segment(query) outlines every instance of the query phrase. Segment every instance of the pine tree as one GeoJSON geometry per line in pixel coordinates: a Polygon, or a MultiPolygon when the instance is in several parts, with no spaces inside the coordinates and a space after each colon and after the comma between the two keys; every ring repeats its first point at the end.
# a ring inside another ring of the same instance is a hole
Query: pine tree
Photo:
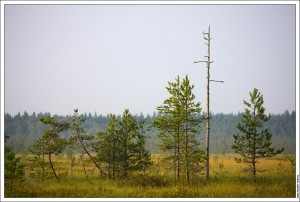
{"type": "MultiPolygon", "coordinates": [[[[4,176],[5,192],[5,196],[8,197],[13,197],[14,195],[14,190],[21,186],[24,180],[25,172],[24,165],[20,165],[20,157],[16,157],[15,152],[9,147],[5,144],[4,152],[4,176]]],[[[5,135],[5,143],[9,137],[5,135]]]]}
{"type": "Polygon", "coordinates": [[[159,148],[164,151],[173,151],[173,154],[168,154],[164,161],[171,162],[174,172],[175,180],[180,179],[180,173],[184,172],[186,181],[189,183],[191,172],[200,172],[203,168],[203,163],[205,159],[204,155],[204,151],[201,150],[199,146],[200,142],[196,140],[196,133],[200,131],[200,124],[202,120],[200,103],[194,103],[195,96],[192,92],[193,87],[190,83],[187,75],[181,82],[179,75],[174,82],[168,82],[169,86],[166,88],[171,96],[165,100],[163,105],[156,107],[161,117],[157,117],[153,122],[152,125],[158,128],[160,132],[158,135],[162,142],[159,148]]]}
{"type": "Polygon", "coordinates": [[[236,127],[242,133],[233,135],[234,139],[234,143],[231,148],[238,154],[242,155],[242,158],[235,158],[238,163],[244,162],[249,168],[245,170],[251,172],[253,181],[256,182],[256,173],[260,171],[255,167],[259,159],[267,157],[271,157],[282,152],[284,148],[277,150],[271,147],[271,143],[272,135],[264,125],[271,117],[270,115],[265,115],[265,109],[263,106],[264,100],[258,89],[254,88],[253,93],[250,92],[250,102],[244,101],[246,108],[242,116],[241,122],[238,123],[236,127]]]}
{"type": "Polygon", "coordinates": [[[150,163],[150,153],[145,150],[144,146],[145,143],[142,138],[143,138],[143,134],[140,133],[140,127],[141,127],[130,113],[128,109],[124,109],[126,110],[123,113],[122,120],[120,123],[121,130],[120,131],[120,140],[121,146],[120,144],[121,151],[120,155],[121,161],[122,173],[122,177],[128,177],[128,172],[133,171],[140,170],[141,168],[141,162],[146,163],[147,159],[150,163]],[[143,161],[139,160],[143,159],[143,161]]]}
{"type": "Polygon", "coordinates": [[[50,128],[46,129],[42,136],[43,141],[45,141],[45,152],[48,156],[49,164],[50,162],[50,167],[56,179],[59,181],[59,178],[55,170],[52,160],[52,155],[57,155],[63,152],[67,144],[67,140],[60,137],[60,133],[68,129],[70,125],[71,124],[67,121],[56,121],[53,117],[49,117],[43,118],[43,117],[39,120],[44,124],[50,126],[50,128]]]}
{"type": "Polygon", "coordinates": [[[136,164],[137,170],[142,170],[144,175],[146,174],[146,170],[149,166],[153,164],[153,163],[151,160],[151,154],[145,147],[147,136],[145,136],[145,131],[144,126],[146,121],[147,120],[142,117],[142,119],[141,121],[136,124],[138,124],[138,128],[136,140],[136,151],[137,149],[136,156],[136,164]]]}
{"type": "Polygon", "coordinates": [[[33,159],[29,160],[33,163],[29,164],[31,165],[32,172],[33,171],[30,176],[40,178],[43,182],[48,172],[47,171],[49,164],[50,163],[46,162],[46,149],[47,141],[46,136],[43,136],[39,138],[33,146],[33,147],[30,151],[33,155],[33,159]]]}
{"type": "Polygon", "coordinates": [[[120,123],[116,115],[110,114],[110,119],[109,123],[105,132],[99,132],[97,135],[98,142],[93,146],[97,153],[97,157],[99,161],[105,163],[109,179],[115,179],[115,177],[119,175],[120,169],[121,168],[120,161],[121,148],[120,147],[121,143],[120,136],[120,123]]]}
{"type": "Polygon", "coordinates": [[[71,145],[71,147],[80,147],[83,151],[83,153],[88,155],[90,157],[89,158],[97,168],[101,174],[102,176],[102,174],[106,175],[106,174],[102,169],[100,165],[97,161],[97,160],[91,153],[92,148],[94,143],[91,141],[95,138],[91,135],[87,134],[85,130],[83,129],[82,125],[85,121],[85,119],[79,116],[78,109],[74,109],[74,113],[70,126],[71,131],[73,132],[69,139],[69,145],[71,145]]]}
{"type": "Polygon", "coordinates": [[[94,147],[98,158],[101,162],[105,163],[109,178],[114,179],[117,177],[129,177],[129,172],[136,171],[143,171],[144,174],[146,169],[151,163],[150,153],[145,149],[145,145],[146,137],[144,134],[144,121],[138,123],[130,113],[127,108],[124,112],[121,120],[115,115],[110,114],[110,120],[107,128],[105,132],[99,132],[97,135],[98,140],[94,147]]]}

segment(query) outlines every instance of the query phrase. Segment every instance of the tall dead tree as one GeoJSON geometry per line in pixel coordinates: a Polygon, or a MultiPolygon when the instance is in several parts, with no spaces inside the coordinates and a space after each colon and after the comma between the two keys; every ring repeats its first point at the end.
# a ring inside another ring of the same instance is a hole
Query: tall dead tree
{"type": "Polygon", "coordinates": [[[210,25],[207,33],[203,32],[205,43],[203,44],[206,44],[208,49],[207,50],[207,55],[203,57],[207,58],[207,60],[201,61],[196,61],[193,63],[197,63],[202,62],[206,63],[207,71],[207,81],[206,90],[207,88],[206,96],[207,94],[206,103],[206,109],[207,107],[206,114],[206,179],[209,179],[209,148],[210,130],[210,109],[209,105],[210,101],[210,81],[215,82],[219,82],[224,83],[224,81],[210,80],[210,64],[214,62],[215,61],[211,61],[210,50],[210,44],[211,38],[210,29],[210,25]]]}

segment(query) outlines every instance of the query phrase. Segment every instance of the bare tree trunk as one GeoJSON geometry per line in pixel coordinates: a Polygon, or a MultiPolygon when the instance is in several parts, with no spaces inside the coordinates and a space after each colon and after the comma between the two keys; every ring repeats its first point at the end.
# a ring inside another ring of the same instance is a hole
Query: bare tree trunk
{"type": "MultiPolygon", "coordinates": [[[[186,182],[189,183],[189,168],[190,170],[189,165],[189,152],[188,148],[189,142],[188,130],[188,126],[187,124],[189,123],[185,123],[185,152],[184,150],[185,154],[185,172],[186,182]]],[[[185,109],[187,112],[187,105],[185,109]]]]}
{"type": "Polygon", "coordinates": [[[203,31],[204,39],[208,42],[204,44],[206,44],[208,48],[207,53],[209,54],[206,56],[204,56],[208,59],[205,61],[198,61],[193,63],[203,62],[206,63],[207,71],[207,83],[206,90],[207,88],[206,94],[207,92],[206,99],[206,109],[207,107],[206,114],[206,178],[208,181],[209,177],[209,148],[210,130],[210,110],[209,106],[210,98],[209,99],[210,93],[209,91],[210,87],[210,81],[219,82],[223,82],[221,83],[225,82],[223,81],[210,80],[210,64],[214,62],[212,60],[211,62],[210,51],[210,42],[211,38],[210,33],[210,27],[209,25],[208,32],[209,33],[204,33],[203,31]]]}
{"type": "Polygon", "coordinates": [[[55,177],[59,182],[60,180],[55,171],[51,158],[51,153],[49,149],[48,155],[51,168],[55,177]]]}
{"type": "Polygon", "coordinates": [[[186,165],[185,164],[186,168],[186,180],[188,184],[190,179],[188,178],[190,177],[189,170],[190,169],[189,166],[189,160],[188,145],[188,137],[186,137],[186,143],[185,147],[186,145],[185,154],[185,159],[186,163],[185,161],[186,165]]]}
{"type": "Polygon", "coordinates": [[[210,85],[210,62],[211,64],[210,57],[210,25],[209,28],[207,35],[208,35],[208,40],[207,38],[208,44],[207,42],[208,48],[207,65],[207,101],[206,122],[206,178],[208,181],[209,177],[209,149],[210,131],[210,110],[209,105],[210,97],[209,99],[210,94],[209,89],[210,85]]]}
{"type": "Polygon", "coordinates": [[[94,164],[98,169],[101,173],[101,174],[105,174],[105,175],[107,174],[103,171],[94,158],[89,152],[79,136],[78,135],[79,142],[80,140],[81,145],[85,152],[87,154],[94,164]]]}
{"type": "Polygon", "coordinates": [[[176,150],[177,148],[176,154],[177,152],[176,163],[176,175],[177,173],[176,179],[179,180],[180,176],[180,136],[179,132],[180,130],[178,125],[178,130],[177,141],[177,145],[175,146],[177,146],[176,150]]]}

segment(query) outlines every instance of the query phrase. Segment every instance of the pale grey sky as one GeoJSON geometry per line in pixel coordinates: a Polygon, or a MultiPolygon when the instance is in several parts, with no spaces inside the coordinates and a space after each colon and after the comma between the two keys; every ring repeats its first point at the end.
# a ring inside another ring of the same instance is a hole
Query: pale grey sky
{"type": "Polygon", "coordinates": [[[211,55],[214,62],[211,66],[211,79],[224,80],[225,84],[211,83],[211,112],[216,113],[235,113],[244,111],[243,99],[249,100],[249,93],[255,86],[264,96],[266,112],[274,113],[295,110],[296,77],[295,56],[295,5],[289,5],[5,5],[5,112],[13,114],[26,112],[49,112],[53,114],[72,114],[73,108],[79,108],[80,112],[103,114],[113,113],[120,114],[127,108],[133,113],[153,113],[160,104],[169,96],[165,88],[169,81],[174,81],[177,75],[183,76],[187,74],[194,85],[196,100],[201,102],[204,112],[206,101],[206,69],[204,64],[194,64],[195,61],[204,59],[206,52],[202,32],[207,30],[210,24],[212,33],[211,55]]]}

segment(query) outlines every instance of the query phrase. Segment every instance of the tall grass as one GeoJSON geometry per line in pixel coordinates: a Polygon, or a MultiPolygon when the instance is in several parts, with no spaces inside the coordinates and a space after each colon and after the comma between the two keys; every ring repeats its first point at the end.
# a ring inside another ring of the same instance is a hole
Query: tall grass
{"type": "MultiPolygon", "coordinates": [[[[104,177],[100,177],[98,172],[90,162],[86,164],[87,175],[84,174],[82,165],[77,155],[72,177],[70,174],[70,161],[64,155],[54,158],[54,165],[58,173],[67,172],[68,174],[62,176],[60,182],[54,179],[46,179],[43,183],[40,179],[32,178],[29,174],[29,169],[26,170],[26,179],[24,183],[23,190],[13,195],[17,197],[44,198],[128,198],[167,198],[171,197],[178,198],[240,198],[265,198],[294,198],[296,193],[295,186],[295,172],[291,167],[290,162],[287,157],[283,156],[261,160],[257,167],[268,171],[258,173],[257,183],[253,183],[248,174],[243,172],[244,165],[238,164],[234,161],[233,155],[212,155],[211,160],[211,177],[209,181],[206,180],[204,175],[196,176],[191,180],[190,185],[183,182],[174,182],[172,173],[167,171],[162,165],[158,165],[158,155],[153,155],[153,159],[154,163],[145,176],[139,173],[133,173],[129,179],[123,179],[109,180],[104,177]],[[157,173],[158,166],[160,167],[157,173]]],[[[22,158],[28,169],[28,156],[22,158]]]]}

